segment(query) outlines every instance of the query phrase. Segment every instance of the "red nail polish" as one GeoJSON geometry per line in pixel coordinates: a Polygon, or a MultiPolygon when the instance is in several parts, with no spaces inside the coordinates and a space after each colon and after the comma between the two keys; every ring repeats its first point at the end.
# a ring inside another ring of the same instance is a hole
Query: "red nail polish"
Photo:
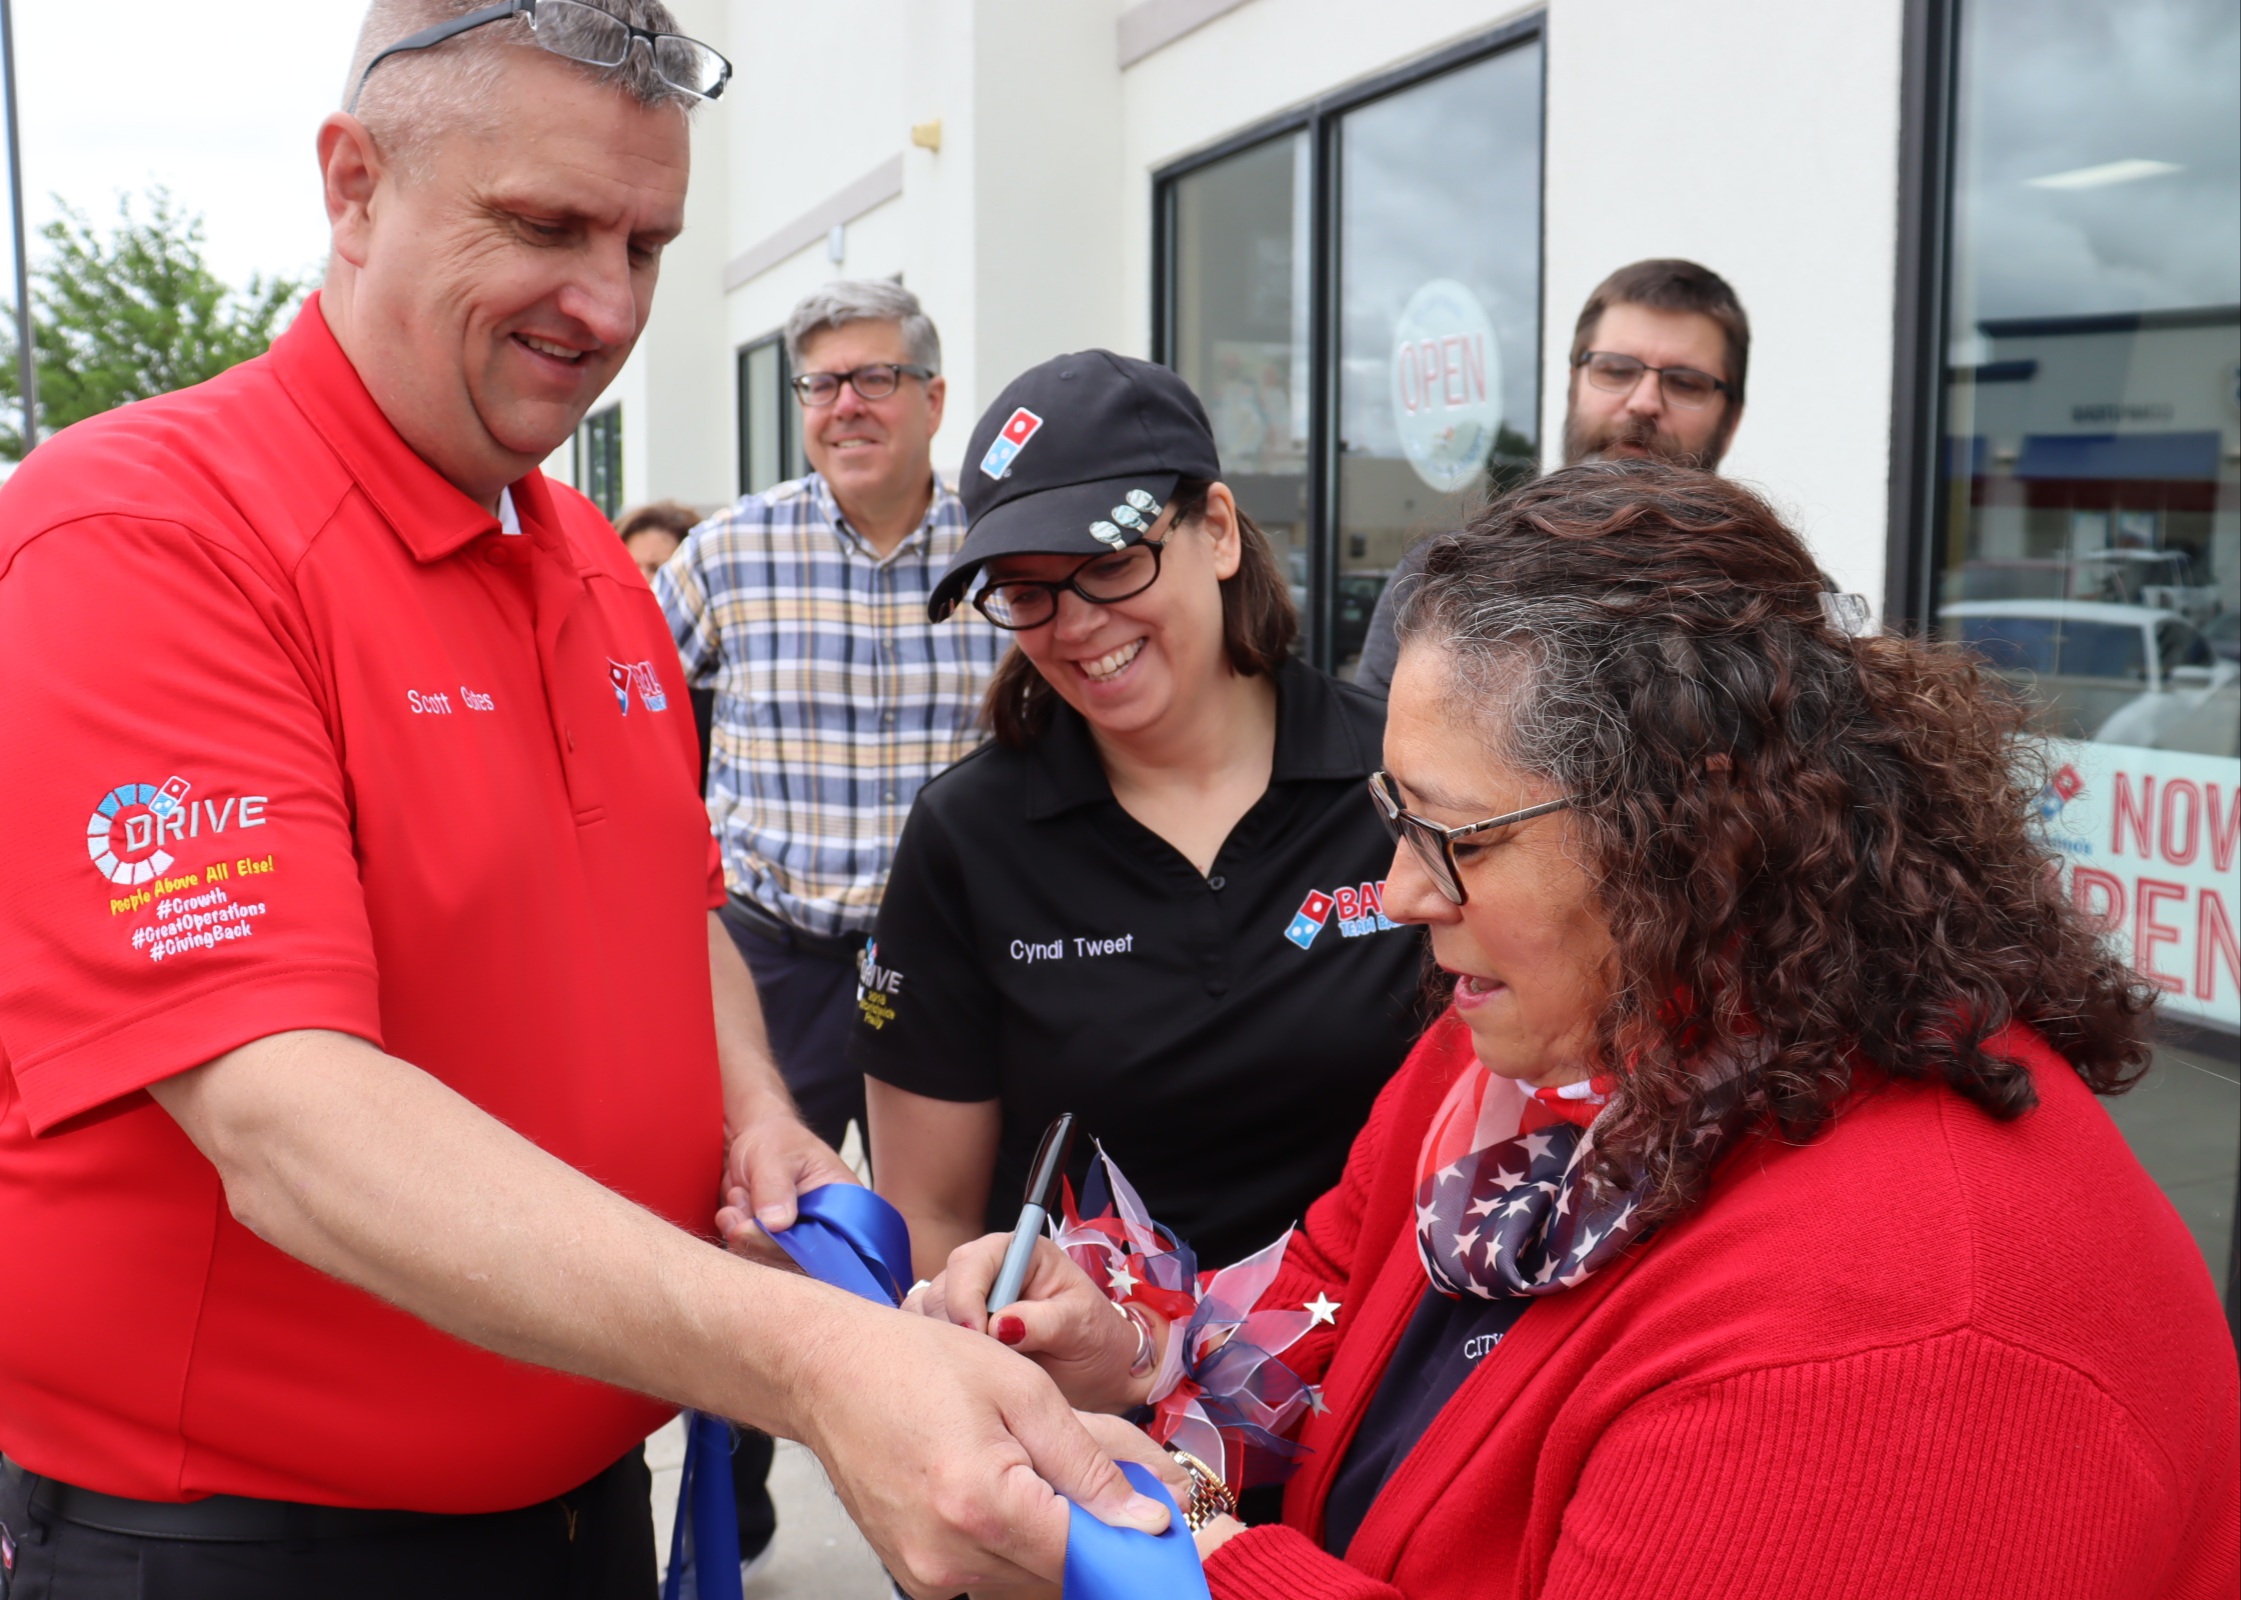
{"type": "Polygon", "coordinates": [[[1023,1342],[1026,1330],[1023,1321],[1016,1316],[1004,1315],[995,1320],[992,1330],[997,1339],[1009,1346],[1015,1346],[1023,1342]]]}

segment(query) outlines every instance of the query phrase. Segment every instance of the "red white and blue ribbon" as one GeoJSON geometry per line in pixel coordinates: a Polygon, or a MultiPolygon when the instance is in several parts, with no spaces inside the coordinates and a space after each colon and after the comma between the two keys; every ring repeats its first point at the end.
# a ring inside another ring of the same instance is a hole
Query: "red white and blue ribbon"
{"type": "MultiPolygon", "coordinates": [[[[1133,1462],[1120,1467],[1138,1491],[1168,1506],[1170,1527],[1158,1537],[1105,1524],[1077,1506],[1071,1508],[1063,1600],[1208,1600],[1208,1590],[1196,1548],[1173,1501],[1154,1475],[1133,1462]]],[[[808,1275],[876,1302],[898,1305],[909,1281],[910,1252],[907,1226],[892,1206],[868,1189],[836,1183],[802,1193],[797,1223],[773,1238],[808,1275]]],[[[687,1412],[687,1452],[664,1600],[742,1600],[736,1517],[730,1466],[730,1425],[720,1419],[687,1412]],[[687,1568],[695,1585],[688,1596],[682,1585],[687,1568]]]]}
{"type": "Polygon", "coordinates": [[[1151,1417],[1142,1424],[1149,1435],[1219,1468],[1232,1487],[1240,1490],[1285,1481],[1306,1451],[1288,1437],[1315,1402],[1314,1390],[1280,1359],[1319,1320],[1307,1310],[1254,1309],[1279,1271],[1291,1231],[1251,1257],[1200,1278],[1192,1249],[1151,1219],[1138,1195],[1101,1148],[1089,1172],[1079,1210],[1068,1187],[1062,1221],[1053,1225],[1055,1241],[1117,1304],[1139,1304],[1174,1327],[1151,1391],[1151,1417]]]}

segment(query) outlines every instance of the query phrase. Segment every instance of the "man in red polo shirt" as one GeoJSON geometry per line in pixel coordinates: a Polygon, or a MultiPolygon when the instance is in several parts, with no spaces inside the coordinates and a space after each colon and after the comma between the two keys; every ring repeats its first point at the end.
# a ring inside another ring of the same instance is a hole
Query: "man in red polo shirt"
{"type": "Polygon", "coordinates": [[[889,1312],[711,1247],[708,1236],[790,1221],[796,1190],[841,1176],[836,1159],[800,1127],[769,1065],[750,979],[711,909],[721,903],[678,662],[657,604],[594,508],[537,473],[621,364],[645,321],[662,247],[682,226],[689,98],[721,87],[720,57],[680,39],[656,0],[486,16],[459,0],[377,0],[351,74],[363,95],[318,136],[334,245],[324,288],[269,354],[201,387],[82,423],[35,451],[0,500],[0,1231],[9,1264],[0,1337],[0,1581],[23,1596],[647,1595],[653,1579],[640,1439],[680,1402],[810,1442],[894,1569],[920,1588],[1058,1572],[1069,1496],[1113,1519],[1160,1527],[1036,1371],[988,1340],[889,1312]]]}

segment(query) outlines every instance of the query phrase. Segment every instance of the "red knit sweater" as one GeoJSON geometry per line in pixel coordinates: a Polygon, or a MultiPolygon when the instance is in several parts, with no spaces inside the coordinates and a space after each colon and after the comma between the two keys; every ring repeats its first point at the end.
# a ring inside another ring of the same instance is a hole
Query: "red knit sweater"
{"type": "Polygon", "coordinates": [[[1493,1600],[1497,1597],[1796,1596],[2232,1597],[2241,1585],[2241,1448],[2235,1352],[2198,1248],[2077,1076],[2034,1035],[2020,1030],[1999,1043],[2033,1072],[2041,1107],[2003,1124],[1944,1089],[1891,1084],[1858,1100],[1812,1145],[1753,1140],[1728,1156],[1700,1207],[1577,1289],[1536,1301],[1442,1411],[1372,1505],[1343,1562],[1318,1547],[1328,1487],[1425,1285],[1411,1233],[1416,1157],[1429,1119],[1458,1072],[1476,1069],[1466,1031],[1451,1016],[1434,1027],[1381,1097],[1337,1188],[1314,1205],[1264,1305],[1299,1305],[1324,1293],[1343,1304],[1337,1322],[1286,1357],[1325,1392],[1302,1437],[1313,1451],[1287,1491],[1285,1524],[1238,1534],[1207,1563],[1216,1600],[1493,1600]]]}

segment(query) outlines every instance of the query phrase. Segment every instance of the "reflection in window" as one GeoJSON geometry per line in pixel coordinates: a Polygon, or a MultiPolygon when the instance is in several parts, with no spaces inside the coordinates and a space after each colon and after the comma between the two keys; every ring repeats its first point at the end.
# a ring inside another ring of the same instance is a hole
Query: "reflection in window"
{"type": "Polygon", "coordinates": [[[1307,459],[1309,385],[1308,196],[1310,161],[1306,134],[1279,137],[1182,177],[1169,186],[1174,268],[1168,346],[1173,364],[1207,406],[1226,482],[1278,549],[1304,622],[1310,618],[1307,459]]]}
{"type": "Polygon", "coordinates": [[[2064,854],[2071,892],[2161,991],[2166,1037],[2149,1078],[2109,1109],[2196,1235],[2223,1291],[2231,1259],[2241,1105],[2234,1036],[2241,1027],[2241,914],[2235,891],[2241,822],[2241,324],[2241,11],[2228,0],[1960,0],[1938,517],[1939,627],[2019,685],[2054,747],[2039,811],[2064,854]]]}
{"type": "Polygon", "coordinates": [[[1343,674],[1351,669],[1386,578],[1412,543],[1458,526],[1491,490],[1532,475],[1538,458],[1541,63],[1537,39],[1349,111],[1340,125],[1338,478],[1338,584],[1333,661],[1343,674]]]}

